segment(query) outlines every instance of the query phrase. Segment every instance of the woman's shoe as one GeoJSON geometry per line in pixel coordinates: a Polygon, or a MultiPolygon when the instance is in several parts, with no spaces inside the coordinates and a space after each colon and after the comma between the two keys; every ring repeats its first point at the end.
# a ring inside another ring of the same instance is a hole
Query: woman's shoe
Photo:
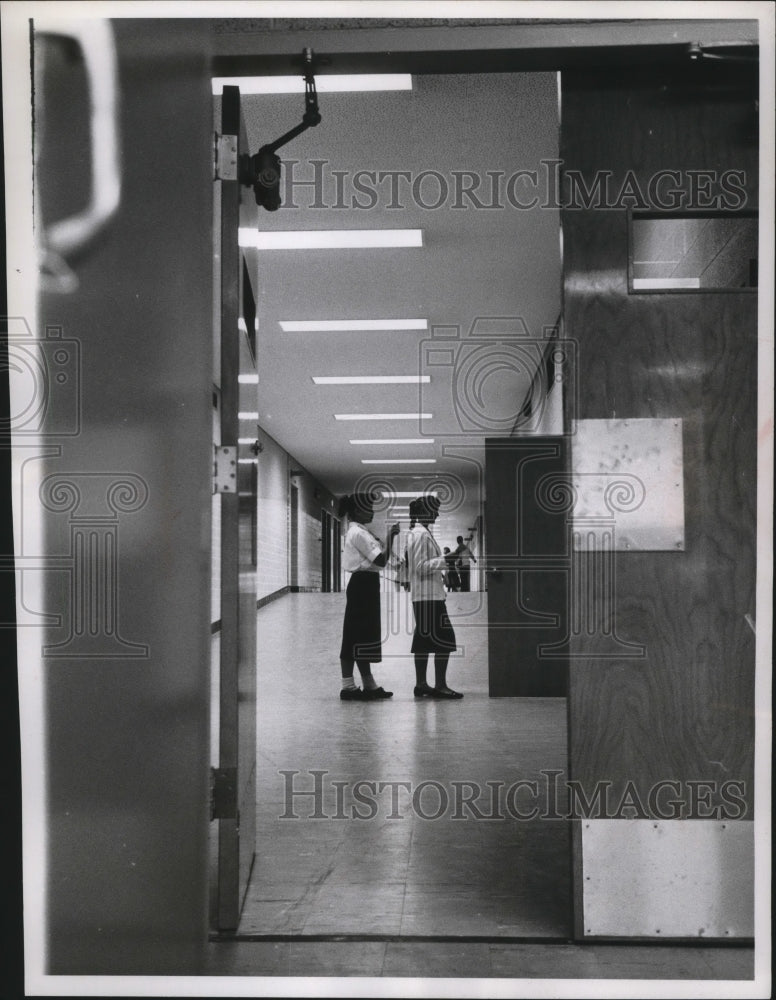
{"type": "Polygon", "coordinates": [[[448,699],[450,700],[463,698],[463,694],[452,690],[452,689],[446,687],[444,688],[434,688],[434,697],[441,699],[448,699]]]}
{"type": "Polygon", "coordinates": [[[386,699],[393,696],[393,692],[389,692],[380,687],[373,689],[364,689],[363,693],[364,697],[364,700],[373,700],[386,699]]]}
{"type": "Polygon", "coordinates": [[[416,698],[431,697],[436,697],[436,690],[427,684],[422,685],[416,685],[414,688],[414,695],[416,698]]]}
{"type": "Polygon", "coordinates": [[[353,700],[360,701],[366,700],[364,691],[359,688],[346,688],[340,690],[340,700],[347,701],[353,700]]]}

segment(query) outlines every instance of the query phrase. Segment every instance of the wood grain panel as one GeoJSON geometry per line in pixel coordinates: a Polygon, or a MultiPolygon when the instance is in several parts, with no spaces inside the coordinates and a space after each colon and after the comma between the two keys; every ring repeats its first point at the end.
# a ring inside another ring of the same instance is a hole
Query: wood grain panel
{"type": "MultiPolygon", "coordinates": [[[[570,774],[587,788],[607,779],[620,791],[630,779],[645,794],[659,780],[682,782],[679,798],[691,812],[689,781],[718,782],[709,801],[720,804],[720,783],[733,780],[744,784],[748,819],[753,815],[754,636],[744,616],[755,614],[757,301],[751,293],[627,295],[627,209],[564,210],[564,288],[566,335],[579,341],[578,418],[678,417],[683,420],[686,551],[617,553],[615,612],[618,637],[647,647],[643,660],[604,660],[589,635],[571,642],[570,712],[570,774]]],[[[655,80],[653,86],[624,88],[621,80],[564,77],[561,153],[566,169],[581,170],[590,181],[595,170],[609,170],[616,180],[632,169],[643,190],[657,170],[678,170],[688,199],[693,193],[693,170],[740,171],[749,209],[756,206],[756,149],[751,134],[752,94],[728,88],[723,95],[695,88],[688,79],[655,80]]]]}

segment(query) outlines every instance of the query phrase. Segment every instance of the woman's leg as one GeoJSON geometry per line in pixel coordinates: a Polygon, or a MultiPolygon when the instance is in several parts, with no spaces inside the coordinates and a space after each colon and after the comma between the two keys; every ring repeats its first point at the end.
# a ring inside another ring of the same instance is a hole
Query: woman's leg
{"type": "Polygon", "coordinates": [[[364,694],[367,700],[390,698],[394,693],[387,690],[378,685],[371,672],[371,665],[369,661],[358,659],[356,663],[361,674],[363,684],[364,694]]]}
{"type": "Polygon", "coordinates": [[[414,691],[415,697],[432,696],[435,690],[427,683],[427,675],[428,653],[415,653],[414,657],[416,680],[414,691]]]}
{"type": "Polygon", "coordinates": [[[434,658],[435,680],[435,686],[437,689],[446,687],[446,672],[449,658],[449,654],[445,653],[435,653],[434,658]]]}
{"type": "Polygon", "coordinates": [[[454,691],[447,686],[446,679],[446,673],[449,657],[449,653],[435,653],[434,661],[435,673],[435,693],[440,697],[454,698],[458,699],[463,697],[463,695],[454,691]]]}
{"type": "Polygon", "coordinates": [[[425,614],[423,602],[412,601],[412,606],[415,625],[412,648],[414,659],[416,681],[414,691],[415,697],[433,696],[433,689],[427,682],[428,652],[416,652],[417,648],[423,646],[423,634],[425,630],[425,614]]]}
{"type": "Polygon", "coordinates": [[[356,663],[361,676],[363,685],[366,690],[374,689],[378,686],[371,672],[371,665],[369,661],[357,658],[356,663]]]}
{"type": "Polygon", "coordinates": [[[342,685],[342,690],[352,690],[357,688],[353,675],[354,673],[355,660],[342,657],[340,658],[342,685]]]}
{"type": "Polygon", "coordinates": [[[346,700],[357,700],[361,695],[361,691],[357,686],[353,677],[355,661],[352,656],[351,616],[352,610],[351,606],[352,596],[355,591],[356,585],[352,576],[346,588],[346,605],[340,653],[341,677],[341,699],[346,700]]]}

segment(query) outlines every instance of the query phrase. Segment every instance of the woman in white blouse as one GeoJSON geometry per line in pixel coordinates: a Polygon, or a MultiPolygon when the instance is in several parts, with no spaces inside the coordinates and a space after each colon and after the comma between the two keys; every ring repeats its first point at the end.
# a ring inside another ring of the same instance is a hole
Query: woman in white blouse
{"type": "Polygon", "coordinates": [[[415,628],[411,650],[414,655],[416,679],[414,694],[417,698],[461,699],[463,695],[447,687],[446,676],[449,656],[456,648],[456,638],[446,610],[444,580],[446,560],[428,527],[438,517],[439,501],[435,496],[422,496],[411,502],[409,511],[412,524],[407,543],[411,595],[415,620],[415,628]],[[434,653],[435,686],[431,687],[426,681],[428,657],[434,653]]]}
{"type": "Polygon", "coordinates": [[[391,525],[384,546],[365,526],[373,520],[374,499],[368,492],[342,496],[339,505],[339,516],[347,515],[349,523],[344,545],[342,564],[345,571],[351,574],[346,590],[347,598],[340,654],[342,683],[340,695],[341,700],[375,700],[392,697],[392,693],[378,686],[371,672],[371,663],[381,662],[380,568],[384,567],[390,556],[394,538],[399,532],[398,524],[391,525]],[[363,690],[356,686],[353,674],[357,664],[363,683],[363,690]]]}

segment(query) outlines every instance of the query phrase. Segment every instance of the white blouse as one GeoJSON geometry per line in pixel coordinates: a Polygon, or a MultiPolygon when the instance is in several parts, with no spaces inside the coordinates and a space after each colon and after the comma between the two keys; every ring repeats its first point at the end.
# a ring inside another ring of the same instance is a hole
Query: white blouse
{"type": "Polygon", "coordinates": [[[445,600],[443,576],[446,566],[446,562],[435,539],[424,525],[416,524],[409,533],[407,541],[407,551],[410,577],[411,595],[412,601],[432,601],[445,600]]]}
{"type": "Polygon", "coordinates": [[[374,565],[374,559],[383,552],[383,547],[379,540],[359,522],[354,521],[349,524],[345,539],[342,560],[342,564],[344,571],[352,573],[358,571],[371,571],[379,573],[380,567],[374,565]]]}

